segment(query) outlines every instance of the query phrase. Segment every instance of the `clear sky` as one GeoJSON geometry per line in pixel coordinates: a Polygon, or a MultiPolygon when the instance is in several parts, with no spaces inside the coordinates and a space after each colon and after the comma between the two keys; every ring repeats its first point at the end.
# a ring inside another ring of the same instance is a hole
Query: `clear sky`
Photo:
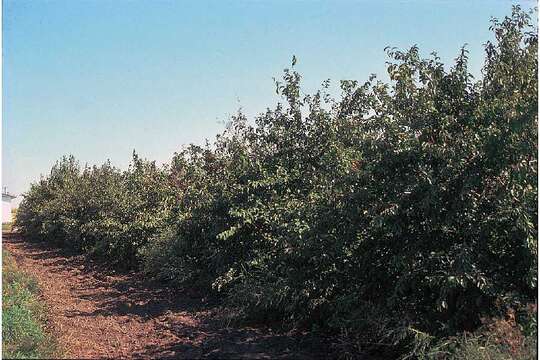
{"type": "MultiPolygon", "coordinates": [[[[129,163],[133,149],[146,158],[166,163],[183,144],[203,142],[205,138],[211,139],[224,128],[223,122],[240,107],[251,117],[277,103],[272,77],[279,77],[294,55],[299,59],[296,67],[302,74],[307,91],[313,90],[328,77],[336,83],[342,79],[366,80],[371,72],[384,76],[386,56],[383,50],[386,45],[404,48],[417,44],[424,55],[436,50],[444,62],[451,62],[463,44],[468,43],[473,74],[479,75],[483,57],[482,43],[492,38],[488,29],[490,16],[501,17],[510,13],[513,1],[492,0],[482,1],[397,1],[173,1],[3,0],[3,50],[2,181],[9,191],[18,194],[24,192],[64,154],[73,154],[84,164],[103,163],[106,159],[123,168],[129,163]]],[[[536,5],[532,1],[520,1],[525,9],[536,5]]]]}

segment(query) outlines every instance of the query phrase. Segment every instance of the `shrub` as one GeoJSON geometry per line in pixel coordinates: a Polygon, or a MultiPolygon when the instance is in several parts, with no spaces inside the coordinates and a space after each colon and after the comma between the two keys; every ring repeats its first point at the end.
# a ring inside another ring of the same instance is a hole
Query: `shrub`
{"type": "Polygon", "coordinates": [[[117,265],[126,268],[136,267],[138,250],[156,232],[167,202],[167,176],[165,171],[156,167],[155,163],[142,160],[134,153],[133,161],[128,170],[123,172],[113,166],[108,162],[100,166],[86,167],[81,170],[79,165],[73,157],[65,157],[54,166],[49,176],[32,185],[21,204],[16,220],[16,225],[26,237],[55,243],[77,251],[84,251],[95,256],[104,258],[117,265]]]}

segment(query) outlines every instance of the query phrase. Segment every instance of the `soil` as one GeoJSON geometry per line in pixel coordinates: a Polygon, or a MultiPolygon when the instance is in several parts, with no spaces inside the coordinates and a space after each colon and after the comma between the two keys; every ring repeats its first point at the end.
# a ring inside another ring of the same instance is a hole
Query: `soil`
{"type": "Polygon", "coordinates": [[[44,244],[24,241],[19,235],[12,233],[3,233],[3,247],[12,254],[20,268],[36,278],[41,287],[43,300],[48,310],[50,330],[57,339],[66,358],[164,358],[186,359],[201,358],[226,359],[312,359],[335,358],[328,340],[306,332],[298,331],[283,333],[261,326],[227,325],[224,309],[217,303],[206,298],[193,290],[176,290],[145,280],[142,273],[118,273],[81,255],[71,255],[60,249],[44,244]]]}

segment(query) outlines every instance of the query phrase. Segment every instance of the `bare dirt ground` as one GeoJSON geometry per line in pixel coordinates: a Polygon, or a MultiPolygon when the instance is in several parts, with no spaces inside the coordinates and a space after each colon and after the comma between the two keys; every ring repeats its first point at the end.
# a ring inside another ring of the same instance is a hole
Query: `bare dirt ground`
{"type": "Polygon", "coordinates": [[[20,268],[36,277],[41,287],[43,299],[47,306],[50,319],[50,329],[57,338],[66,358],[161,358],[268,359],[283,358],[300,359],[334,358],[327,341],[305,333],[297,332],[284,334],[274,332],[268,328],[243,326],[229,327],[222,320],[222,310],[197,293],[168,289],[145,281],[140,273],[120,274],[93,263],[82,256],[74,256],[44,244],[25,242],[17,234],[3,233],[3,247],[12,254],[20,268]]]}

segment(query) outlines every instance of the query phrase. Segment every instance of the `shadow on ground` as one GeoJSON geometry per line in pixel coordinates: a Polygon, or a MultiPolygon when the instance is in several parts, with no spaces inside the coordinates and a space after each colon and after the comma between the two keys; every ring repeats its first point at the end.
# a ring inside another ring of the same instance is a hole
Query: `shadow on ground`
{"type": "Polygon", "coordinates": [[[141,326],[144,330],[139,339],[134,339],[138,345],[130,351],[134,358],[159,358],[266,359],[283,358],[298,359],[312,359],[335,358],[337,354],[333,352],[330,339],[320,337],[308,332],[298,332],[280,333],[266,327],[227,326],[225,320],[228,310],[220,307],[216,299],[208,299],[191,289],[173,289],[144,279],[144,275],[138,272],[128,272],[120,273],[106,266],[79,255],[42,243],[23,241],[21,237],[12,233],[3,233],[3,241],[17,251],[11,251],[15,258],[28,258],[38,262],[52,273],[61,275],[63,280],[69,281],[74,303],[87,302],[92,306],[71,309],[64,311],[63,316],[70,318],[86,318],[90,321],[103,318],[125,325],[127,334],[134,334],[128,328],[134,324],[143,324],[136,328],[141,332],[141,326]]]}

